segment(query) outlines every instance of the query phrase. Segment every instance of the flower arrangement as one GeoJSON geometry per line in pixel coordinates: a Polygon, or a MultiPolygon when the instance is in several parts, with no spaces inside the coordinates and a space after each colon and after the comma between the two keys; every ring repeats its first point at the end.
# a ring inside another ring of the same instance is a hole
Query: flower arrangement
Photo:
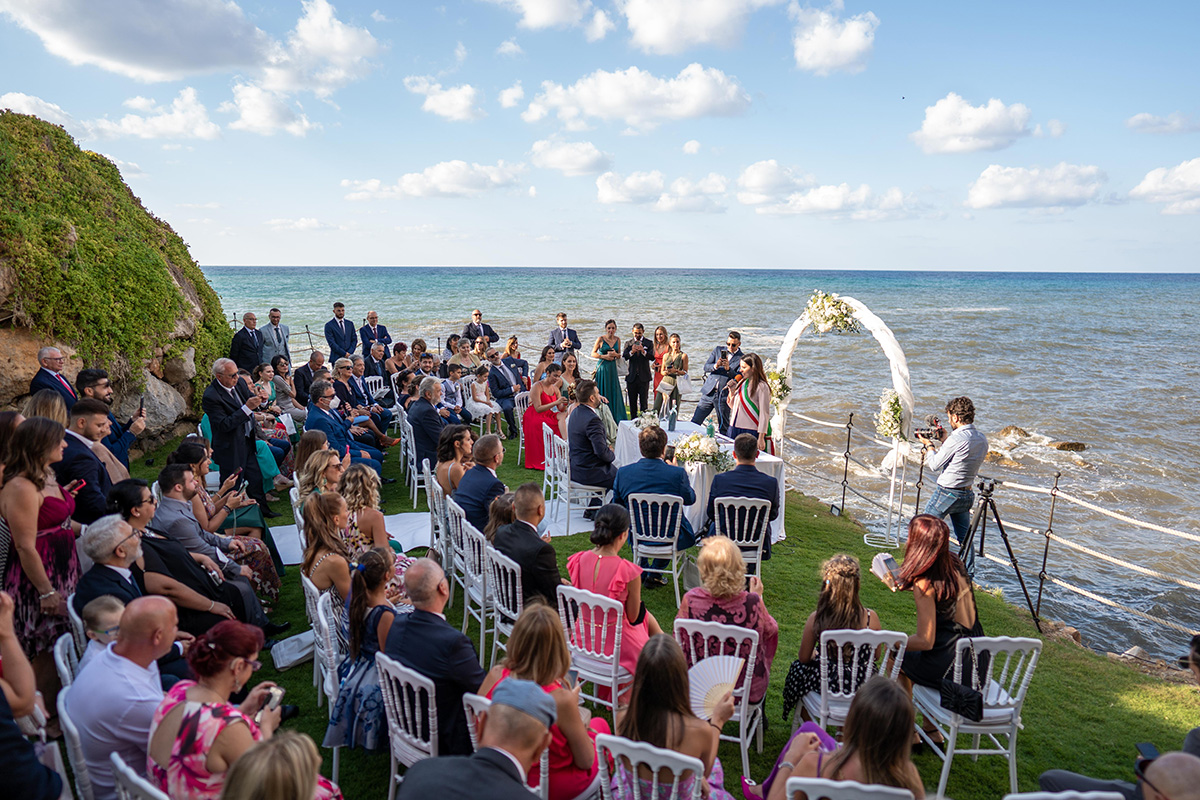
{"type": "Polygon", "coordinates": [[[712,465],[715,471],[720,472],[726,471],[732,468],[734,464],[732,456],[721,449],[715,438],[704,436],[698,433],[694,433],[676,442],[675,456],[678,461],[692,463],[707,463],[712,465]]]}
{"type": "Polygon", "coordinates": [[[777,366],[773,360],[765,360],[763,365],[771,392],[772,402],[777,406],[790,394],[791,388],[786,377],[781,369],[777,366]]]}
{"type": "Polygon", "coordinates": [[[880,411],[875,417],[877,434],[882,437],[889,438],[896,438],[906,440],[903,430],[903,414],[900,399],[895,390],[887,389],[880,395],[880,411]]]}
{"type": "Polygon", "coordinates": [[[818,289],[814,291],[807,304],[806,311],[813,326],[817,333],[822,334],[830,332],[843,333],[854,333],[861,332],[861,325],[854,316],[854,309],[840,299],[838,295],[824,292],[818,289]]]}
{"type": "Polygon", "coordinates": [[[660,427],[660,421],[657,415],[652,411],[645,411],[633,420],[633,424],[639,431],[650,427],[660,427]]]}

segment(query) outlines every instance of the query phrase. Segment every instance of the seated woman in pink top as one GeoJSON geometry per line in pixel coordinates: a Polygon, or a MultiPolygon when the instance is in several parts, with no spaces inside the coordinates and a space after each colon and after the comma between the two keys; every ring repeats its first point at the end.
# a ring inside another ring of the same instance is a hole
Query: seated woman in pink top
{"type": "MultiPolygon", "coordinates": [[[[620,660],[620,665],[633,674],[642,648],[650,636],[663,632],[658,622],[641,601],[641,568],[621,556],[620,552],[629,536],[630,518],[626,508],[616,504],[608,504],[598,510],[594,520],[594,528],[590,538],[595,547],[591,550],[578,552],[568,559],[568,572],[572,586],[620,601],[624,606],[620,660]]],[[[598,692],[605,692],[604,687],[598,687],[598,692]]]]}

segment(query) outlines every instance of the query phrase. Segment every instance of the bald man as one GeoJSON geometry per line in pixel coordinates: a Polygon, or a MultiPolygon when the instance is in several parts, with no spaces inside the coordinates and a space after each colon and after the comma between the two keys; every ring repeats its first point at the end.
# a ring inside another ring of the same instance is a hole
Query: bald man
{"type": "Polygon", "coordinates": [[[1155,759],[1145,768],[1138,785],[1142,789],[1143,800],[1200,800],[1200,758],[1192,754],[1181,752],[1170,752],[1162,755],[1155,759]]]}
{"type": "Polygon", "coordinates": [[[178,618],[174,604],[164,597],[147,596],[133,599],[122,613],[117,639],[92,659],[67,691],[66,709],[78,728],[96,800],[108,800],[117,797],[109,754],[115,752],[139,774],[145,774],[149,733],[154,714],[163,699],[157,660],[172,649],[177,631],[178,618]]]}

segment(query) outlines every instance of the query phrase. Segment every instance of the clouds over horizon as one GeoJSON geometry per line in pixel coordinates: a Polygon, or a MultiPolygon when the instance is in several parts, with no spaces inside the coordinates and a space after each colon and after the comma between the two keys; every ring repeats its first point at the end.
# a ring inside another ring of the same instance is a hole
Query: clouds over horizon
{"type": "Polygon", "coordinates": [[[990,98],[986,104],[977,107],[970,105],[961,95],[951,92],[925,110],[925,116],[920,130],[910,134],[910,139],[927,154],[965,153],[986,150],[999,150],[1010,146],[1022,137],[1033,136],[1034,130],[1028,126],[1033,112],[1021,102],[1006,105],[997,98],[990,98]]]}
{"type": "Polygon", "coordinates": [[[388,185],[376,178],[363,181],[348,179],[341,180],[342,188],[351,190],[345,195],[345,199],[353,201],[402,197],[473,197],[490,190],[516,185],[527,168],[523,163],[509,164],[501,160],[493,166],[456,160],[438,163],[418,173],[408,173],[401,176],[396,183],[388,185]]]}
{"type": "Polygon", "coordinates": [[[668,187],[664,174],[658,170],[632,173],[626,176],[611,171],[597,177],[597,202],[606,205],[623,204],[640,205],[653,204],[653,208],[658,211],[721,213],[727,209],[717,199],[726,193],[727,180],[716,172],[696,181],[685,178],[676,179],[668,187]]]}
{"type": "Polygon", "coordinates": [[[533,164],[537,167],[556,170],[569,177],[573,177],[599,173],[609,169],[613,158],[610,154],[602,152],[591,142],[562,142],[543,140],[533,143],[531,150],[533,164]]]}
{"type": "Polygon", "coordinates": [[[970,184],[965,206],[975,209],[1010,208],[1059,208],[1080,206],[1099,198],[1102,187],[1107,180],[1106,174],[1095,165],[1074,165],[1062,162],[1051,168],[1005,167],[993,164],[984,169],[979,178],[970,184]]]}
{"type": "Polygon", "coordinates": [[[1166,215],[1176,215],[1200,213],[1200,158],[1194,158],[1169,168],[1164,167],[1151,170],[1139,184],[1130,191],[1130,197],[1148,202],[1165,204],[1160,213],[1166,215]]]}

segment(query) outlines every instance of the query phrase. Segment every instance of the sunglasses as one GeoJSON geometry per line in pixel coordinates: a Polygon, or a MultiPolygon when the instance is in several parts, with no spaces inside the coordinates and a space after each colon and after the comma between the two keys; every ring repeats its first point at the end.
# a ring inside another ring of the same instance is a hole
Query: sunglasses
{"type": "Polygon", "coordinates": [[[1152,789],[1165,800],[1169,800],[1168,796],[1147,779],[1145,773],[1149,767],[1157,759],[1142,759],[1135,763],[1134,771],[1137,778],[1143,783],[1152,789]]]}

